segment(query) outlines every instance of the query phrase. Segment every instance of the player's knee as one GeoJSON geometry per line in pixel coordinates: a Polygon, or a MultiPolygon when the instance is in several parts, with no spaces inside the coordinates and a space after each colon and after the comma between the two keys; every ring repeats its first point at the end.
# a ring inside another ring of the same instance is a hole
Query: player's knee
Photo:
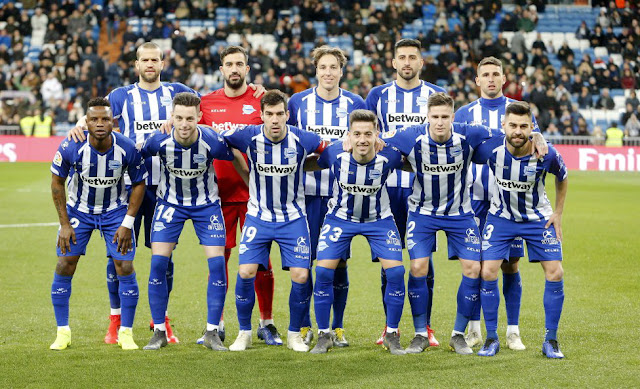
{"type": "Polygon", "coordinates": [[[67,276],[72,276],[75,272],[77,265],[78,260],[76,259],[63,258],[59,258],[56,267],[55,272],[60,275],[67,276]]]}
{"type": "Polygon", "coordinates": [[[116,268],[116,273],[121,276],[131,275],[134,271],[133,261],[115,260],[114,259],[114,263],[116,268]]]}
{"type": "Polygon", "coordinates": [[[428,275],[429,269],[429,258],[419,258],[411,261],[410,273],[415,277],[424,277],[428,275]]]}
{"type": "Polygon", "coordinates": [[[563,279],[564,273],[563,269],[560,263],[556,266],[552,266],[545,268],[545,278],[549,281],[560,281],[563,279]]]}
{"type": "Polygon", "coordinates": [[[463,275],[469,278],[476,278],[480,277],[481,271],[481,264],[479,261],[475,261],[467,260],[468,261],[463,261],[463,267],[462,265],[463,275]]]}
{"type": "Polygon", "coordinates": [[[300,268],[290,268],[290,273],[292,281],[298,283],[306,283],[308,279],[309,275],[309,271],[308,269],[300,268]]]}
{"type": "Polygon", "coordinates": [[[251,268],[245,268],[241,266],[238,271],[239,276],[243,279],[247,279],[255,277],[257,272],[257,269],[251,268]]]}
{"type": "Polygon", "coordinates": [[[513,257],[508,260],[509,261],[505,261],[501,264],[501,268],[503,272],[503,273],[510,274],[514,274],[518,272],[519,257],[513,257]]]}
{"type": "Polygon", "coordinates": [[[495,267],[488,265],[485,263],[483,263],[481,269],[480,274],[483,280],[488,281],[492,281],[497,279],[498,271],[499,267],[495,267]]]}

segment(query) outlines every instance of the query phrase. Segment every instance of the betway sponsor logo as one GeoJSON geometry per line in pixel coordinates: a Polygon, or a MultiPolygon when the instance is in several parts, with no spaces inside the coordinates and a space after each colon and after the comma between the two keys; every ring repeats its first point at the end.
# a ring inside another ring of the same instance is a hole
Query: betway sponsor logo
{"type": "Polygon", "coordinates": [[[313,132],[317,134],[324,140],[331,141],[337,139],[341,139],[345,137],[348,131],[348,127],[340,126],[334,126],[312,125],[307,126],[307,130],[313,132]]]}
{"type": "Polygon", "coordinates": [[[111,187],[116,185],[120,179],[120,177],[87,177],[81,174],[80,176],[83,182],[92,187],[99,188],[106,188],[111,187]]]}
{"type": "Polygon", "coordinates": [[[270,164],[256,163],[256,168],[258,173],[261,174],[271,176],[285,176],[289,175],[294,174],[298,165],[278,165],[270,164]]]}
{"type": "Polygon", "coordinates": [[[579,150],[579,170],[619,171],[640,171],[640,153],[636,153],[635,148],[619,148],[615,150],[602,151],[603,148],[595,148],[581,147],[579,150]]]}
{"type": "Polygon", "coordinates": [[[536,182],[525,182],[515,181],[503,179],[496,177],[496,181],[499,187],[507,191],[514,192],[529,192],[535,183],[536,182]]]}
{"type": "Polygon", "coordinates": [[[428,115],[420,113],[387,113],[387,122],[389,126],[408,125],[426,124],[428,115]]]}
{"type": "Polygon", "coordinates": [[[353,195],[364,195],[368,196],[377,193],[380,189],[382,185],[369,185],[353,184],[345,183],[338,181],[338,183],[341,189],[353,195]]]}
{"type": "Polygon", "coordinates": [[[189,179],[197,177],[203,174],[207,169],[207,167],[196,169],[174,168],[176,167],[167,166],[167,168],[171,174],[177,177],[184,179],[189,179]]]}
{"type": "Polygon", "coordinates": [[[214,130],[221,131],[233,130],[233,131],[242,129],[243,128],[247,126],[246,124],[239,124],[227,122],[222,123],[218,123],[212,122],[211,125],[214,130]]]}
{"type": "Polygon", "coordinates": [[[165,122],[165,120],[151,120],[147,121],[134,121],[134,132],[139,133],[152,133],[157,130],[161,128],[161,127],[165,122]]]}
{"type": "Polygon", "coordinates": [[[444,175],[458,172],[462,169],[464,160],[459,162],[450,164],[432,164],[422,163],[422,167],[423,173],[427,174],[436,175],[444,175]]]}

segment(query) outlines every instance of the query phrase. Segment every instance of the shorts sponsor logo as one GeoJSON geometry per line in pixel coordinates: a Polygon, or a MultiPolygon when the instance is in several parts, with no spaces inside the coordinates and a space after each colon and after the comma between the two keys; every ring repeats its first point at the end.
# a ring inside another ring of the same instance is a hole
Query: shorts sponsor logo
{"type": "Polygon", "coordinates": [[[244,104],[242,108],[242,114],[245,115],[249,115],[255,112],[256,112],[256,110],[252,105],[244,104]]]}
{"type": "Polygon", "coordinates": [[[62,163],[63,159],[63,158],[60,152],[58,151],[54,154],[53,162],[55,165],[60,167],[62,163]]]}
{"type": "Polygon", "coordinates": [[[343,190],[350,194],[355,195],[362,195],[369,196],[374,194],[378,192],[382,185],[365,185],[344,183],[338,180],[339,187],[343,190]]]}
{"type": "Polygon", "coordinates": [[[541,241],[542,244],[547,245],[558,245],[559,243],[557,239],[554,235],[552,231],[553,230],[548,229],[544,231],[543,231],[542,235],[543,239],[541,241]]]}
{"type": "Polygon", "coordinates": [[[451,147],[449,151],[451,156],[454,157],[455,157],[461,154],[462,152],[462,147],[457,145],[452,147],[451,147]]]}
{"type": "Polygon", "coordinates": [[[383,173],[379,170],[377,169],[373,169],[369,171],[369,179],[374,180],[376,180],[380,178],[382,174],[383,173]]]}
{"type": "Polygon", "coordinates": [[[111,170],[116,170],[121,168],[122,167],[122,163],[120,161],[114,160],[109,160],[108,163],[108,168],[111,170]]]}
{"type": "Polygon", "coordinates": [[[163,283],[160,279],[154,278],[155,279],[150,279],[149,281],[149,285],[162,285],[163,283]]]}
{"type": "Polygon", "coordinates": [[[515,181],[503,179],[496,177],[496,182],[501,189],[511,192],[528,192],[532,189],[535,182],[527,182],[515,181]]]}
{"type": "Polygon", "coordinates": [[[338,118],[343,118],[347,116],[348,114],[348,113],[347,109],[342,107],[338,107],[336,110],[336,114],[338,118]]]}
{"type": "Polygon", "coordinates": [[[242,254],[249,250],[249,248],[245,245],[247,244],[241,244],[239,247],[239,254],[242,254]]]}
{"type": "Polygon", "coordinates": [[[256,163],[256,168],[258,173],[269,176],[285,176],[294,174],[296,170],[298,165],[294,164],[295,165],[278,165],[270,164],[256,163]]]}
{"type": "Polygon", "coordinates": [[[307,130],[313,132],[317,134],[324,140],[328,141],[332,141],[336,139],[341,139],[345,137],[348,131],[348,127],[340,126],[311,125],[307,125],[307,130]]]}
{"type": "Polygon", "coordinates": [[[320,243],[319,241],[317,248],[318,252],[322,251],[328,248],[329,246],[325,241],[321,241],[320,243]]]}
{"type": "Polygon", "coordinates": [[[388,237],[386,241],[387,245],[400,246],[400,240],[398,239],[396,231],[390,230],[387,232],[387,237],[388,237]]]}
{"type": "Polygon", "coordinates": [[[480,244],[480,240],[475,233],[475,231],[471,228],[469,228],[466,230],[466,234],[465,243],[470,243],[474,245],[476,245],[480,244]]]}
{"type": "Polygon", "coordinates": [[[433,175],[445,175],[458,172],[462,170],[464,161],[460,161],[455,163],[449,164],[434,164],[422,163],[422,167],[423,173],[433,175]]]}
{"type": "Polygon", "coordinates": [[[284,153],[285,158],[292,159],[290,158],[295,158],[297,155],[298,154],[296,149],[294,148],[285,148],[283,152],[285,152],[284,153]]]}
{"type": "Polygon", "coordinates": [[[527,176],[534,176],[536,173],[536,167],[534,166],[525,166],[524,169],[524,175],[527,176]]]}
{"type": "Polygon", "coordinates": [[[427,121],[427,115],[420,113],[387,113],[387,122],[389,126],[399,126],[410,125],[425,124],[427,121]]]}
{"type": "Polygon", "coordinates": [[[192,169],[176,168],[166,164],[166,166],[169,172],[173,175],[179,178],[185,179],[189,179],[197,177],[202,175],[207,169],[207,167],[196,169],[192,169]]]}
{"type": "Polygon", "coordinates": [[[215,230],[220,231],[224,230],[224,224],[219,221],[219,219],[218,215],[211,215],[210,220],[210,224],[208,227],[209,230],[215,230]]]}
{"type": "Polygon", "coordinates": [[[171,96],[161,96],[160,99],[161,105],[164,106],[168,106],[172,104],[172,100],[171,96]]]}
{"type": "Polygon", "coordinates": [[[427,105],[428,99],[426,96],[419,96],[416,98],[416,102],[418,106],[423,106],[427,105]]]}
{"type": "Polygon", "coordinates": [[[153,231],[158,232],[164,230],[166,228],[163,222],[155,222],[153,227],[153,231]]]}
{"type": "Polygon", "coordinates": [[[297,245],[294,249],[295,254],[296,253],[304,254],[308,254],[310,253],[310,249],[306,242],[306,238],[301,236],[297,238],[297,245]]]}
{"type": "Polygon", "coordinates": [[[206,156],[202,154],[194,154],[193,157],[193,162],[198,164],[206,162],[206,156]]]}
{"type": "Polygon", "coordinates": [[[92,187],[99,188],[107,188],[112,187],[116,185],[120,179],[120,177],[87,177],[81,174],[80,176],[83,182],[92,187]]]}
{"type": "Polygon", "coordinates": [[[151,120],[147,121],[134,121],[134,133],[152,133],[157,130],[161,128],[161,127],[165,122],[165,120],[151,120]]]}

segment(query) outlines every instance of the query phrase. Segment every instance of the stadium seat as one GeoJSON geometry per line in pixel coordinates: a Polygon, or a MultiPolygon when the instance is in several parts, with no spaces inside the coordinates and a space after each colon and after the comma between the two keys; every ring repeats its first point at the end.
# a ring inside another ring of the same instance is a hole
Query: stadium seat
{"type": "Polygon", "coordinates": [[[618,109],[624,109],[625,103],[625,99],[626,99],[624,95],[620,96],[612,96],[613,99],[615,104],[615,108],[618,109]]]}
{"type": "Polygon", "coordinates": [[[623,58],[621,54],[613,53],[608,57],[613,60],[614,64],[615,64],[620,67],[623,63],[623,58]]]}
{"type": "Polygon", "coordinates": [[[595,57],[599,57],[601,58],[608,57],[608,51],[606,47],[605,47],[599,46],[601,47],[595,47],[594,52],[595,57]]]}

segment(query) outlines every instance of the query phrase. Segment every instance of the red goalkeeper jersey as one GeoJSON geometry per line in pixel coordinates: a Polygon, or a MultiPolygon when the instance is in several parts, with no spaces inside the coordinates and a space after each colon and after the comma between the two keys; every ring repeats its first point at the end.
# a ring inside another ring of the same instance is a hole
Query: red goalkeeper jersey
{"type": "MultiPolygon", "coordinates": [[[[236,97],[229,97],[224,94],[224,87],[202,97],[201,102],[201,110],[203,114],[200,124],[211,126],[220,130],[227,130],[253,124],[263,124],[260,115],[260,99],[253,96],[254,90],[249,87],[243,95],[236,97]]],[[[219,194],[222,203],[239,202],[248,202],[249,196],[248,188],[230,161],[214,160],[214,166],[218,182],[219,194]]]]}

